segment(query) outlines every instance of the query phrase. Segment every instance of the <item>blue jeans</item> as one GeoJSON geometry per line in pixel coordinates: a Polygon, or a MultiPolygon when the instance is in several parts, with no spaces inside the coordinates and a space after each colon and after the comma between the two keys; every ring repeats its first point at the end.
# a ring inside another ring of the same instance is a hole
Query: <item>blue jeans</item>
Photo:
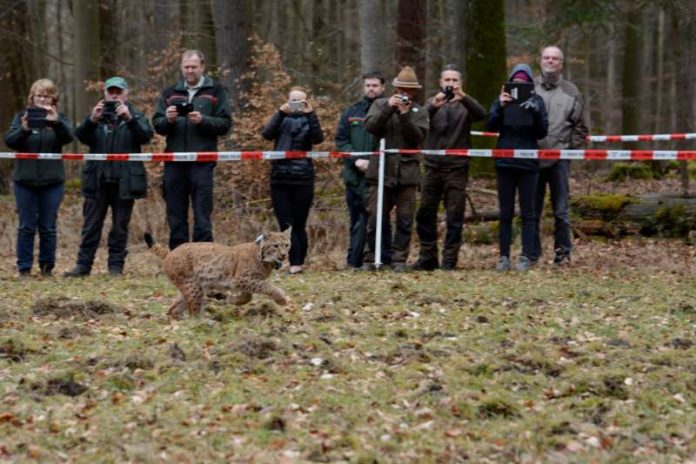
{"type": "Polygon", "coordinates": [[[546,188],[547,183],[549,186],[551,203],[554,216],[554,251],[560,255],[570,255],[572,248],[571,231],[569,217],[569,160],[560,160],[549,168],[540,169],[535,198],[535,210],[537,217],[536,225],[537,229],[534,249],[536,256],[541,256],[542,251],[539,227],[543,211],[546,188]]]}
{"type": "Polygon", "coordinates": [[[55,266],[57,241],[57,215],[64,193],[64,183],[46,186],[34,187],[15,182],[14,191],[19,220],[17,239],[17,267],[20,272],[27,272],[31,270],[33,263],[34,242],[37,228],[40,236],[39,249],[39,264],[41,269],[51,270],[55,266]]]}
{"type": "Polygon", "coordinates": [[[522,255],[535,262],[539,258],[534,252],[534,247],[536,231],[536,215],[534,209],[535,192],[538,178],[538,173],[530,170],[509,168],[496,168],[496,175],[500,214],[499,242],[500,250],[500,256],[510,257],[510,247],[512,239],[512,225],[514,214],[516,193],[519,192],[519,206],[522,223],[522,255]]]}
{"type": "Polygon", "coordinates": [[[347,255],[347,266],[357,268],[362,267],[367,234],[367,230],[368,214],[366,209],[364,196],[356,189],[346,185],[346,201],[350,218],[349,241],[349,247],[347,255]]]}
{"type": "Polygon", "coordinates": [[[211,217],[213,209],[213,192],[215,163],[179,162],[167,162],[164,167],[163,186],[168,222],[170,231],[169,244],[170,250],[190,241],[188,215],[189,217],[189,202],[192,206],[194,219],[192,242],[213,242],[213,237],[211,217]]]}

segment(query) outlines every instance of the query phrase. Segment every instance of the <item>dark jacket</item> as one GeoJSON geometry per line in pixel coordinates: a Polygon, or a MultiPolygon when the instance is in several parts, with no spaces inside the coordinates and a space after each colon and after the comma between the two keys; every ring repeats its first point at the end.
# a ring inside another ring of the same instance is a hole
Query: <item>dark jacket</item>
{"type": "MultiPolygon", "coordinates": [[[[471,148],[471,137],[470,132],[472,123],[482,120],[486,117],[486,110],[472,97],[465,95],[462,100],[444,103],[440,108],[436,107],[432,104],[433,98],[428,100],[427,106],[430,122],[428,136],[424,145],[425,149],[432,149],[436,150],[445,149],[471,148]]],[[[470,158],[464,157],[424,155],[424,165],[434,168],[447,169],[460,167],[468,164],[470,158]]]]}
{"type": "MultiPolygon", "coordinates": [[[[365,128],[375,137],[373,149],[379,149],[379,139],[385,138],[386,148],[420,149],[427,135],[429,124],[427,112],[414,101],[411,109],[408,113],[402,114],[388,104],[388,98],[382,98],[375,101],[371,107],[365,120],[365,128]]],[[[420,180],[419,155],[385,154],[385,186],[389,187],[418,185],[420,180]]],[[[373,155],[366,176],[369,183],[378,183],[378,155],[373,155]]]]}
{"type": "Polygon", "coordinates": [[[181,116],[177,117],[174,123],[169,123],[166,117],[166,108],[177,103],[189,102],[188,92],[183,80],[163,91],[152,120],[155,130],[158,134],[166,136],[166,152],[195,151],[217,151],[217,145],[218,137],[225,135],[230,131],[232,124],[228,95],[226,89],[206,76],[203,85],[196,93],[191,101],[194,111],[200,111],[204,119],[198,124],[190,123],[187,117],[181,116]]]}
{"type": "MultiPolygon", "coordinates": [[[[297,113],[288,115],[281,111],[277,111],[261,132],[265,139],[274,141],[274,151],[310,151],[313,145],[323,142],[324,138],[318,117],[314,111],[307,113],[297,113]]],[[[311,185],[314,181],[315,170],[312,159],[303,158],[301,159],[292,159],[272,160],[271,165],[271,184],[311,185]]]]}
{"type": "MultiPolygon", "coordinates": [[[[546,136],[548,127],[548,119],[543,99],[534,93],[527,103],[518,106],[514,111],[526,111],[532,114],[527,125],[510,124],[504,115],[511,105],[501,107],[498,97],[493,102],[489,114],[487,124],[487,130],[499,132],[496,148],[505,149],[539,149],[538,141],[546,136]]],[[[539,171],[539,159],[533,159],[495,158],[495,164],[496,168],[513,168],[539,171]]],[[[529,75],[531,83],[531,70],[528,65],[521,64],[514,66],[510,74],[510,79],[517,71],[523,71],[529,75]]]]}
{"type": "MultiPolygon", "coordinates": [[[[339,151],[348,152],[357,152],[372,151],[375,145],[374,138],[366,129],[364,125],[365,117],[375,99],[364,98],[346,109],[341,116],[335,139],[336,146],[339,151]]],[[[355,165],[356,160],[361,159],[369,159],[369,156],[362,156],[358,157],[352,157],[344,159],[343,177],[345,185],[358,191],[364,193],[366,189],[366,184],[365,173],[359,170],[355,165]]]]}
{"type": "MultiPolygon", "coordinates": [[[[59,120],[53,123],[47,122],[47,127],[36,132],[23,130],[21,123],[21,118],[26,111],[22,110],[14,116],[10,128],[5,136],[5,142],[8,147],[19,152],[32,153],[61,153],[63,145],[70,143],[73,139],[71,124],[65,114],[59,113],[59,120]]],[[[13,175],[13,180],[25,185],[38,187],[63,183],[65,179],[64,164],[62,160],[16,160],[13,175]]]]}
{"type": "MultiPolygon", "coordinates": [[[[148,143],[155,133],[146,117],[127,103],[132,117],[130,121],[119,120],[114,128],[102,120],[95,124],[88,115],[78,127],[75,132],[76,137],[84,144],[90,147],[90,153],[141,153],[141,145],[148,143]]],[[[147,190],[146,172],[142,162],[114,162],[88,161],[83,165],[81,181],[81,187],[82,195],[87,198],[96,198],[100,195],[102,182],[108,181],[119,182],[119,197],[124,200],[142,198],[146,196],[147,190]]]]}
{"type": "MultiPolygon", "coordinates": [[[[548,134],[544,139],[539,141],[540,148],[551,149],[581,149],[589,132],[584,119],[584,105],[582,95],[575,85],[561,76],[554,82],[542,75],[537,77],[535,91],[545,101],[549,122],[548,134]]],[[[540,160],[541,168],[553,166],[558,160],[540,160]]]]}

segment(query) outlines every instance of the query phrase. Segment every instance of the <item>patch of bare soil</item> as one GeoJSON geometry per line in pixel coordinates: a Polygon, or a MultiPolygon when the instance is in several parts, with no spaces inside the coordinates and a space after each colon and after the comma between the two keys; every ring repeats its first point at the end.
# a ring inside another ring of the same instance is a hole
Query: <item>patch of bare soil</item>
{"type": "Polygon", "coordinates": [[[70,318],[91,319],[95,319],[108,314],[123,312],[121,308],[106,302],[93,300],[85,301],[72,300],[65,297],[50,297],[37,300],[32,307],[33,314],[37,316],[53,316],[57,319],[70,318]]]}
{"type": "Polygon", "coordinates": [[[276,342],[270,339],[255,337],[246,337],[233,345],[233,350],[240,352],[251,358],[265,359],[271,356],[274,352],[279,350],[279,346],[276,342]]]}
{"type": "Polygon", "coordinates": [[[74,381],[74,379],[70,377],[64,378],[53,378],[48,380],[44,383],[37,383],[31,386],[33,390],[45,396],[62,395],[73,397],[79,396],[88,390],[86,386],[74,381]]]}

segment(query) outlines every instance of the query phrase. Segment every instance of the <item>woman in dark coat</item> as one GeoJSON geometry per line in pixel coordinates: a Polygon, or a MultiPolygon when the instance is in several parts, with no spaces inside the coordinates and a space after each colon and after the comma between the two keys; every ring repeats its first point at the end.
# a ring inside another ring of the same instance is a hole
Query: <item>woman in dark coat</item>
{"type": "MultiPolygon", "coordinates": [[[[536,230],[534,206],[535,190],[539,173],[539,163],[537,159],[496,158],[495,163],[500,215],[500,225],[499,236],[500,258],[495,270],[502,272],[510,270],[510,246],[512,238],[512,223],[514,215],[515,194],[519,193],[519,204],[522,223],[522,250],[517,267],[519,271],[525,271],[534,265],[539,258],[533,254],[536,230]]],[[[502,89],[501,93],[491,106],[487,123],[488,130],[500,132],[496,148],[505,149],[538,149],[537,141],[546,137],[548,126],[548,119],[543,99],[534,93],[524,102],[513,102],[513,97],[502,89]]],[[[518,64],[511,70],[509,81],[515,82],[533,84],[532,72],[530,67],[524,64],[518,64]]]]}
{"type": "MultiPolygon", "coordinates": [[[[315,172],[312,159],[303,158],[299,159],[284,159],[272,161],[270,177],[272,205],[281,231],[291,227],[291,246],[289,254],[290,266],[289,272],[293,274],[300,273],[306,257],[308,246],[306,227],[307,218],[313,201],[315,172]]],[[[289,93],[288,102],[284,103],[263,129],[261,134],[265,139],[274,141],[274,151],[310,151],[313,145],[323,142],[324,136],[317,116],[307,97],[307,91],[300,87],[293,87],[289,93]]]]}
{"type": "MultiPolygon", "coordinates": [[[[50,275],[55,265],[57,241],[57,213],[63,197],[65,176],[63,160],[41,160],[17,159],[13,173],[14,191],[19,220],[17,239],[17,263],[19,274],[25,276],[31,273],[33,262],[34,242],[37,229],[40,237],[38,259],[41,275],[50,275]]],[[[28,98],[28,107],[15,115],[5,138],[6,145],[19,152],[30,153],[62,153],[62,147],[73,140],[72,128],[66,116],[58,112],[57,105],[59,97],[57,86],[49,79],[40,79],[32,84],[28,98]]]]}

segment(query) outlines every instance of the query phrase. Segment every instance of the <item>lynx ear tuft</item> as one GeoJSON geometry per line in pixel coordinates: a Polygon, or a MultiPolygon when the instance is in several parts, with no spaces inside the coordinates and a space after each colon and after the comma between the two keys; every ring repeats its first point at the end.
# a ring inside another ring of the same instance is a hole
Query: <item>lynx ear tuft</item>
{"type": "Polygon", "coordinates": [[[261,233],[256,237],[255,242],[256,244],[261,245],[263,242],[265,238],[265,234],[263,233],[261,233]]]}

